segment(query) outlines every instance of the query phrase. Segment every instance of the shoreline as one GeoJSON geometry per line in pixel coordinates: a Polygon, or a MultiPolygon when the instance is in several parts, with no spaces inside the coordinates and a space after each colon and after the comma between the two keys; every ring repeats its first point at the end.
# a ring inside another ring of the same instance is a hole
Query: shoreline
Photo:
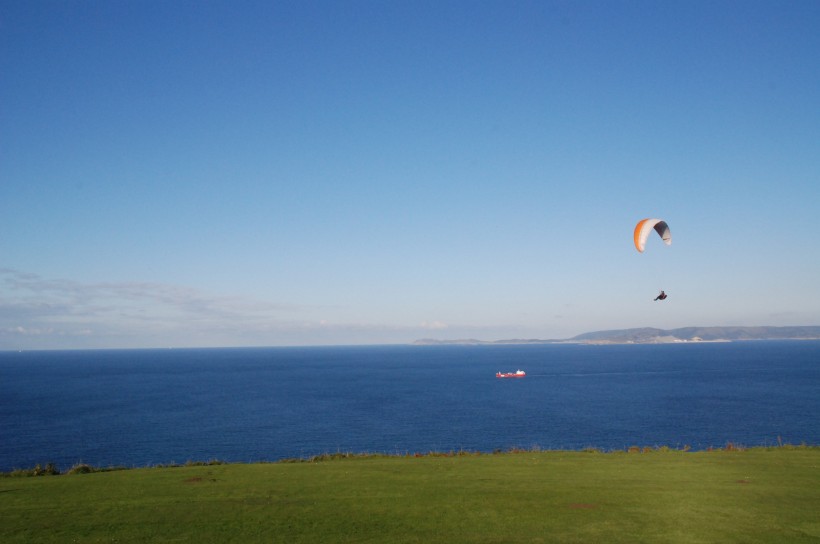
{"type": "Polygon", "coordinates": [[[462,450],[393,453],[381,452],[344,452],[324,453],[310,456],[278,459],[279,460],[231,461],[216,459],[204,461],[189,460],[183,463],[170,462],[143,466],[127,466],[123,465],[95,466],[80,462],[67,469],[62,470],[52,463],[38,464],[31,468],[16,468],[7,472],[0,472],[0,479],[6,478],[56,476],[149,469],[168,469],[188,467],[203,467],[229,465],[270,465],[315,463],[346,460],[445,458],[508,456],[527,454],[587,454],[610,455],[693,454],[729,452],[778,451],[809,451],[820,450],[820,444],[795,444],[785,443],[749,446],[728,442],[722,446],[696,449],[686,445],[682,447],[632,445],[621,448],[608,450],[591,446],[579,449],[512,448],[505,450],[498,449],[493,451],[462,450]]]}

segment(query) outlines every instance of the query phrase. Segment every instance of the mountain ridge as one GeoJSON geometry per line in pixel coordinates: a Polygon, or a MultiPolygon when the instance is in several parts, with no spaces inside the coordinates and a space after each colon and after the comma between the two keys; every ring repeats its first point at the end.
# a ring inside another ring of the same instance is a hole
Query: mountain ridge
{"type": "Polygon", "coordinates": [[[421,339],[414,341],[412,345],[492,345],[515,344],[545,344],[566,343],[589,344],[647,344],[670,343],[723,342],[758,340],[813,340],[820,339],[820,326],[738,326],[704,327],[693,326],[671,329],[662,329],[650,327],[596,331],[584,333],[565,339],[508,339],[489,341],[470,338],[449,340],[421,339]]]}

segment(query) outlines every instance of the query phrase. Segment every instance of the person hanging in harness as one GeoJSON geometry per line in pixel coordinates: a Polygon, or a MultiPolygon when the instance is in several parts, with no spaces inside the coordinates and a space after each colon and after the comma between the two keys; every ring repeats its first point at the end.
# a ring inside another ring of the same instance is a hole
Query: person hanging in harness
{"type": "Polygon", "coordinates": [[[661,290],[659,295],[653,301],[664,300],[668,297],[667,296],[663,290],[661,290]]]}

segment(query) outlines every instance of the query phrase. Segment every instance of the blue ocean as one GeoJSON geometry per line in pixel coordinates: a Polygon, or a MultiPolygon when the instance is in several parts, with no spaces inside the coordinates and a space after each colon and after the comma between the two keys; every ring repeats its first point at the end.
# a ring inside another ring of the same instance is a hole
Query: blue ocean
{"type": "Polygon", "coordinates": [[[547,345],[411,346],[9,352],[0,353],[0,472],[52,462],[64,469],[81,462],[99,466],[140,466],[216,459],[233,462],[269,461],[338,452],[399,454],[449,450],[490,451],[518,448],[615,450],[635,445],[702,449],[727,445],[820,444],[820,341],[780,341],[659,345],[547,345]],[[496,371],[526,370],[525,379],[496,379],[496,371]]]}

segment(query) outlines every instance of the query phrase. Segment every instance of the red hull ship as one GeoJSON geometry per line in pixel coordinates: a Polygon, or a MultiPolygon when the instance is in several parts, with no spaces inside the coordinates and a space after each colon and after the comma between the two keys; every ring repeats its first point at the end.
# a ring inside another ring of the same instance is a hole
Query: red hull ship
{"type": "Polygon", "coordinates": [[[516,372],[511,372],[505,373],[497,372],[496,375],[497,378],[522,378],[526,376],[525,372],[521,370],[517,370],[516,372]]]}

